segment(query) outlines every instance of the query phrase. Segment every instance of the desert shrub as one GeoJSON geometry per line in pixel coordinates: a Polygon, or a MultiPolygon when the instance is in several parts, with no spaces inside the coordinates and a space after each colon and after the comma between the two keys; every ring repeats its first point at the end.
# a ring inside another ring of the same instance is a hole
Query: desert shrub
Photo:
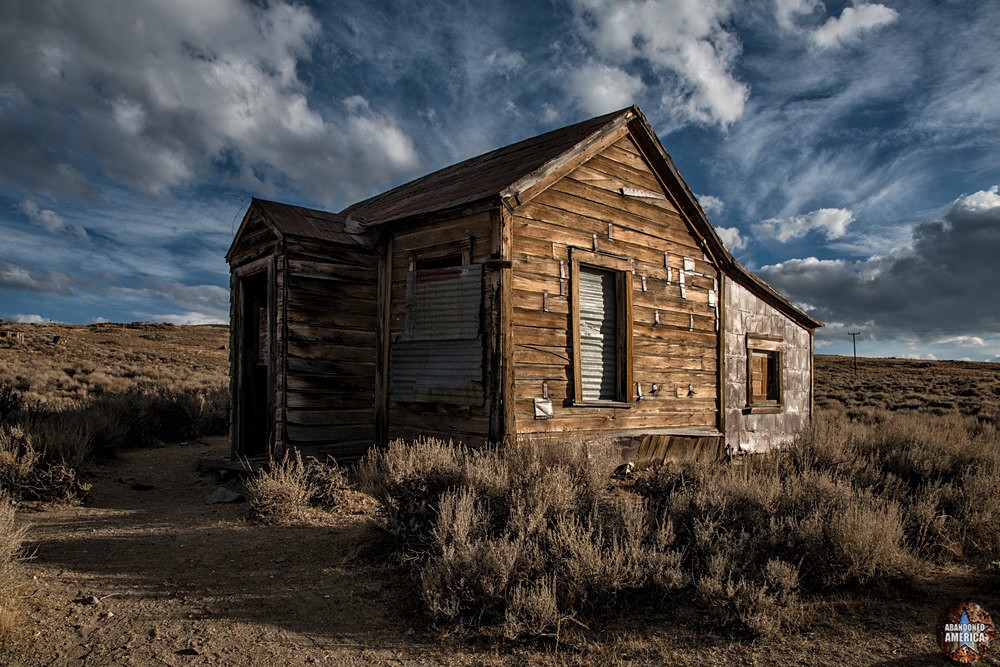
{"type": "Polygon", "coordinates": [[[674,550],[672,527],[649,516],[642,498],[610,487],[611,452],[605,447],[558,443],[473,450],[430,439],[414,443],[394,442],[384,450],[370,453],[358,466],[359,488],[375,496],[383,506],[386,529],[401,538],[405,562],[413,567],[420,582],[422,599],[433,618],[447,628],[470,630],[508,638],[557,637],[566,623],[581,623],[602,613],[623,596],[662,595],[683,585],[679,554],[674,550]]]}
{"type": "Polygon", "coordinates": [[[337,506],[343,493],[349,486],[346,475],[332,458],[325,463],[311,457],[304,461],[300,453],[296,452],[286,453],[282,459],[271,461],[268,467],[257,472],[246,484],[251,518],[261,523],[286,524],[308,521],[315,516],[315,508],[320,507],[331,509],[337,506]]]}
{"type": "Polygon", "coordinates": [[[33,443],[32,436],[19,426],[0,425],[0,492],[16,499],[71,502],[81,499],[90,486],[80,482],[74,469],[61,460],[48,456],[33,443]]]}
{"type": "Polygon", "coordinates": [[[976,556],[994,556],[1000,552],[1000,535],[995,529],[1000,513],[1000,496],[994,491],[1000,483],[1000,432],[992,421],[965,415],[951,414],[942,416],[902,415],[880,411],[861,421],[833,420],[821,415],[815,434],[804,435],[788,453],[785,464],[790,474],[824,471],[836,479],[854,486],[897,506],[902,521],[904,542],[917,556],[938,560],[976,556]]]}
{"type": "MultiPolygon", "coordinates": [[[[795,475],[782,457],[744,461],[740,467],[691,465],[679,471],[661,470],[645,475],[637,483],[637,490],[649,500],[651,510],[673,525],[676,545],[684,555],[682,566],[700,600],[715,610],[720,620],[756,635],[772,634],[798,613],[800,591],[820,592],[840,587],[863,585],[877,578],[907,576],[912,561],[903,543],[903,524],[897,504],[878,498],[823,470],[806,469],[795,475]]],[[[830,465],[828,453],[800,454],[804,458],[830,465]]]]}
{"type": "Polygon", "coordinates": [[[744,459],[739,465],[692,465],[643,473],[630,486],[610,486],[610,459],[600,450],[573,443],[473,450],[436,441],[394,442],[386,450],[370,453],[359,467],[360,487],[381,502],[385,527],[399,537],[404,561],[416,570],[424,602],[433,617],[445,627],[471,629],[511,638],[558,636],[567,623],[591,623],[608,609],[650,595],[669,598],[682,589],[713,610],[721,622],[756,636],[771,635],[798,616],[806,597],[897,582],[923,572],[929,561],[1000,554],[1000,493],[1000,435],[993,421],[953,413],[940,417],[896,414],[866,407],[832,411],[817,421],[816,428],[785,451],[770,456],[744,459]]]}
{"type": "Polygon", "coordinates": [[[26,527],[15,525],[15,508],[10,496],[0,489],[0,645],[16,626],[18,606],[18,594],[21,587],[21,575],[19,568],[22,557],[22,543],[26,533],[26,527]]]}
{"type": "Polygon", "coordinates": [[[409,548],[417,548],[428,541],[438,514],[440,499],[444,493],[457,487],[463,477],[463,465],[467,452],[463,447],[433,439],[426,439],[410,445],[400,440],[393,441],[383,450],[371,453],[362,459],[357,466],[357,480],[359,488],[377,499],[381,503],[385,528],[409,548]]]}

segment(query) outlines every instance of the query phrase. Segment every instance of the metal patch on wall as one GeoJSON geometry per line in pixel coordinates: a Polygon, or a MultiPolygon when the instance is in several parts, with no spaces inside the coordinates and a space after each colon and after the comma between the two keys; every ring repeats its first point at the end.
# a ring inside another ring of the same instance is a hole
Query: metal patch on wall
{"type": "Polygon", "coordinates": [[[545,398],[534,398],[534,419],[551,419],[553,416],[553,405],[551,399],[545,398]]]}

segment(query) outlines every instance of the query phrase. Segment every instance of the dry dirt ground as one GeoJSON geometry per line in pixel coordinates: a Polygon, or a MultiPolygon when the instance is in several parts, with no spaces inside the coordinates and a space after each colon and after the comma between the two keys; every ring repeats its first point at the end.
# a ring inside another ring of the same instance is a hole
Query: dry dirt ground
{"type": "MultiPolygon", "coordinates": [[[[362,501],[313,525],[289,527],[263,526],[246,522],[246,504],[206,505],[205,496],[221,485],[242,492],[240,482],[196,472],[198,457],[224,454],[224,440],[215,440],[122,453],[118,460],[86,471],[93,488],[84,505],[76,507],[25,507],[20,517],[31,524],[28,545],[33,557],[26,565],[27,585],[19,632],[0,656],[3,665],[529,665],[533,664],[810,665],[943,665],[932,638],[935,618],[950,602],[970,596],[988,609],[1000,609],[1000,579],[966,568],[931,573],[909,591],[891,588],[812,604],[802,625],[778,641],[756,642],[700,628],[710,618],[694,605],[632,610],[602,630],[569,637],[560,647],[489,644],[444,636],[423,618],[412,584],[391,562],[388,539],[377,527],[373,506],[362,501]],[[151,489],[139,490],[117,480],[131,478],[151,489]]],[[[984,664],[999,664],[996,652],[984,664]]]]}

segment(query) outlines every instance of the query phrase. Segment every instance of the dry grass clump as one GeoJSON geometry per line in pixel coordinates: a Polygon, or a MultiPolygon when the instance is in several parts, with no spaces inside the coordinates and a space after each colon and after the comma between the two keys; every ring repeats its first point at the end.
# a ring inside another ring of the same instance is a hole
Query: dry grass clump
{"type": "Polygon", "coordinates": [[[415,443],[393,442],[385,450],[370,453],[358,466],[358,485],[382,503],[386,528],[400,539],[404,560],[413,566],[420,581],[422,598],[431,615],[445,627],[516,639],[528,637],[558,637],[567,625],[586,624],[623,598],[666,594],[684,584],[671,526],[649,513],[642,498],[615,489],[608,481],[613,464],[609,449],[562,443],[473,450],[431,439],[415,443]]]}
{"type": "Polygon", "coordinates": [[[18,593],[21,586],[21,575],[19,567],[22,559],[22,543],[26,533],[26,527],[14,525],[15,511],[13,503],[9,495],[0,488],[0,647],[16,627],[18,608],[18,593]]]}
{"type": "Polygon", "coordinates": [[[291,524],[308,522],[315,518],[318,509],[330,510],[340,505],[346,491],[351,487],[345,473],[332,458],[325,463],[311,457],[303,461],[301,454],[296,451],[291,454],[287,453],[280,461],[272,460],[268,467],[257,472],[246,484],[251,518],[261,523],[274,524],[291,524]]]}
{"type": "Polygon", "coordinates": [[[759,636],[772,635],[799,613],[799,593],[816,593],[910,574],[913,562],[903,542],[903,526],[898,506],[823,471],[793,471],[781,459],[749,461],[741,467],[693,465],[676,472],[661,470],[640,478],[636,486],[659,515],[672,523],[684,556],[683,569],[699,598],[716,611],[716,619],[759,636]]]}
{"type": "Polygon", "coordinates": [[[34,445],[31,435],[18,425],[0,425],[0,494],[22,500],[73,502],[81,499],[90,486],[77,480],[76,471],[62,460],[47,456],[34,445]]]}
{"type": "Polygon", "coordinates": [[[973,557],[995,557],[1000,554],[1000,535],[995,528],[1000,522],[1000,494],[995,493],[1000,484],[1000,429],[992,420],[955,414],[941,415],[905,415],[877,410],[853,418],[820,413],[815,433],[803,438],[797,447],[790,451],[788,464],[795,472],[824,471],[840,480],[849,480],[856,486],[899,507],[906,543],[919,557],[936,561],[973,557]]]}

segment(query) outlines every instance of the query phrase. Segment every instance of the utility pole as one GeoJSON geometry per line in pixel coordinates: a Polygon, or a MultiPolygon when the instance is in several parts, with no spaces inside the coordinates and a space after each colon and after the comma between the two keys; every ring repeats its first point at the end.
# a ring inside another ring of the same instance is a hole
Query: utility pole
{"type": "Polygon", "coordinates": [[[849,332],[848,335],[852,336],[853,354],[853,364],[854,374],[857,378],[857,364],[856,341],[856,336],[860,334],[860,332],[849,332]]]}

